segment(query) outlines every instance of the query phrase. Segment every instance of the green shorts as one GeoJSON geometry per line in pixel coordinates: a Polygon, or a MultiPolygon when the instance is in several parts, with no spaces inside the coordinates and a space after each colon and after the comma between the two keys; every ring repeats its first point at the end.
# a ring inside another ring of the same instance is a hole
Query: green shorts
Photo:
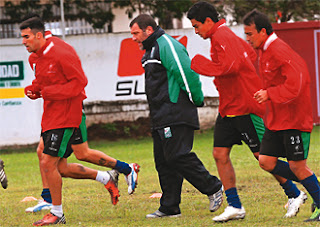
{"type": "Polygon", "coordinates": [[[87,141],[87,130],[85,122],[86,118],[85,114],[83,112],[81,124],[80,123],[79,128],[64,128],[48,130],[40,135],[43,137],[44,145],[44,149],[43,153],[56,157],[67,158],[71,155],[73,151],[70,145],[81,144],[87,141]]]}
{"type": "Polygon", "coordinates": [[[265,130],[264,123],[262,119],[256,115],[252,114],[230,117],[225,116],[223,119],[219,113],[214,129],[214,147],[231,147],[236,144],[241,145],[243,140],[249,147],[252,153],[259,152],[260,148],[261,141],[265,130]]]}
{"type": "Polygon", "coordinates": [[[303,132],[298,130],[292,129],[288,130],[276,131],[275,132],[268,129],[267,128],[262,140],[260,154],[269,156],[278,157],[283,157],[288,159],[286,160],[298,161],[307,159],[308,154],[309,150],[310,140],[310,132],[303,132]]]}

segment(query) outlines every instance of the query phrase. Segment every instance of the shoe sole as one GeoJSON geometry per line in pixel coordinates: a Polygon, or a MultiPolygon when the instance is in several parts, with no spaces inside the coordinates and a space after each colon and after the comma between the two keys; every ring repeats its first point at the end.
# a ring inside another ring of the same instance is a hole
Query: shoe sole
{"type": "Polygon", "coordinates": [[[150,219],[155,218],[172,218],[181,217],[181,214],[175,214],[177,215],[172,215],[158,216],[154,215],[156,216],[148,216],[150,217],[146,216],[146,218],[150,219]]]}
{"type": "Polygon", "coordinates": [[[230,221],[235,220],[241,220],[245,218],[245,215],[241,215],[237,216],[233,218],[231,218],[227,220],[212,220],[215,222],[220,222],[221,223],[230,221]]]}

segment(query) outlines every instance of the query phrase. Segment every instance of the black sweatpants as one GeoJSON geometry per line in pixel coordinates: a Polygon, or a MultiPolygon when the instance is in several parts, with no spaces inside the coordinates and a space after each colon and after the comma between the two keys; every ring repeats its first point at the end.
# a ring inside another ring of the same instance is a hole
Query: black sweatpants
{"type": "Polygon", "coordinates": [[[195,153],[191,152],[193,145],[194,133],[194,129],[185,125],[177,125],[153,131],[152,133],[154,145],[154,157],[156,169],[158,173],[160,184],[163,194],[160,202],[160,206],[159,210],[167,214],[176,214],[180,213],[179,205],[181,201],[181,191],[182,183],[184,178],[189,182],[203,194],[208,195],[212,195],[220,189],[222,185],[221,181],[216,177],[211,175],[206,169],[195,153]]]}

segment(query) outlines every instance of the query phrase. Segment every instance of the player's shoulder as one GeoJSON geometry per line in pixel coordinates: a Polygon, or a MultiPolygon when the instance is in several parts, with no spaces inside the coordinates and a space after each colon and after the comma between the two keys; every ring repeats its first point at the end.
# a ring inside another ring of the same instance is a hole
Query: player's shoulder
{"type": "Polygon", "coordinates": [[[289,45],[279,38],[278,38],[272,42],[269,46],[267,50],[274,56],[272,57],[278,61],[286,61],[293,53],[293,51],[289,45]]]}
{"type": "Polygon", "coordinates": [[[59,56],[63,55],[67,55],[74,54],[74,49],[71,45],[67,43],[63,40],[57,37],[54,36],[50,38],[46,41],[50,42],[52,42],[48,44],[52,46],[52,53],[55,54],[59,59],[59,56]]]}

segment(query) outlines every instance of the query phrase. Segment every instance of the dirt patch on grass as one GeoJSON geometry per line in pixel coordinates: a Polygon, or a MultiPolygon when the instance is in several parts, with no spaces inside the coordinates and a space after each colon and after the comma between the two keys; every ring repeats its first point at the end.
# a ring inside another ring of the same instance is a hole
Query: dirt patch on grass
{"type": "Polygon", "coordinates": [[[140,118],[133,122],[129,121],[116,121],[112,123],[108,123],[94,124],[90,126],[87,128],[88,134],[88,139],[89,141],[96,140],[109,140],[113,141],[118,139],[129,138],[140,138],[148,136],[151,136],[151,132],[150,119],[148,118],[140,118]]]}

